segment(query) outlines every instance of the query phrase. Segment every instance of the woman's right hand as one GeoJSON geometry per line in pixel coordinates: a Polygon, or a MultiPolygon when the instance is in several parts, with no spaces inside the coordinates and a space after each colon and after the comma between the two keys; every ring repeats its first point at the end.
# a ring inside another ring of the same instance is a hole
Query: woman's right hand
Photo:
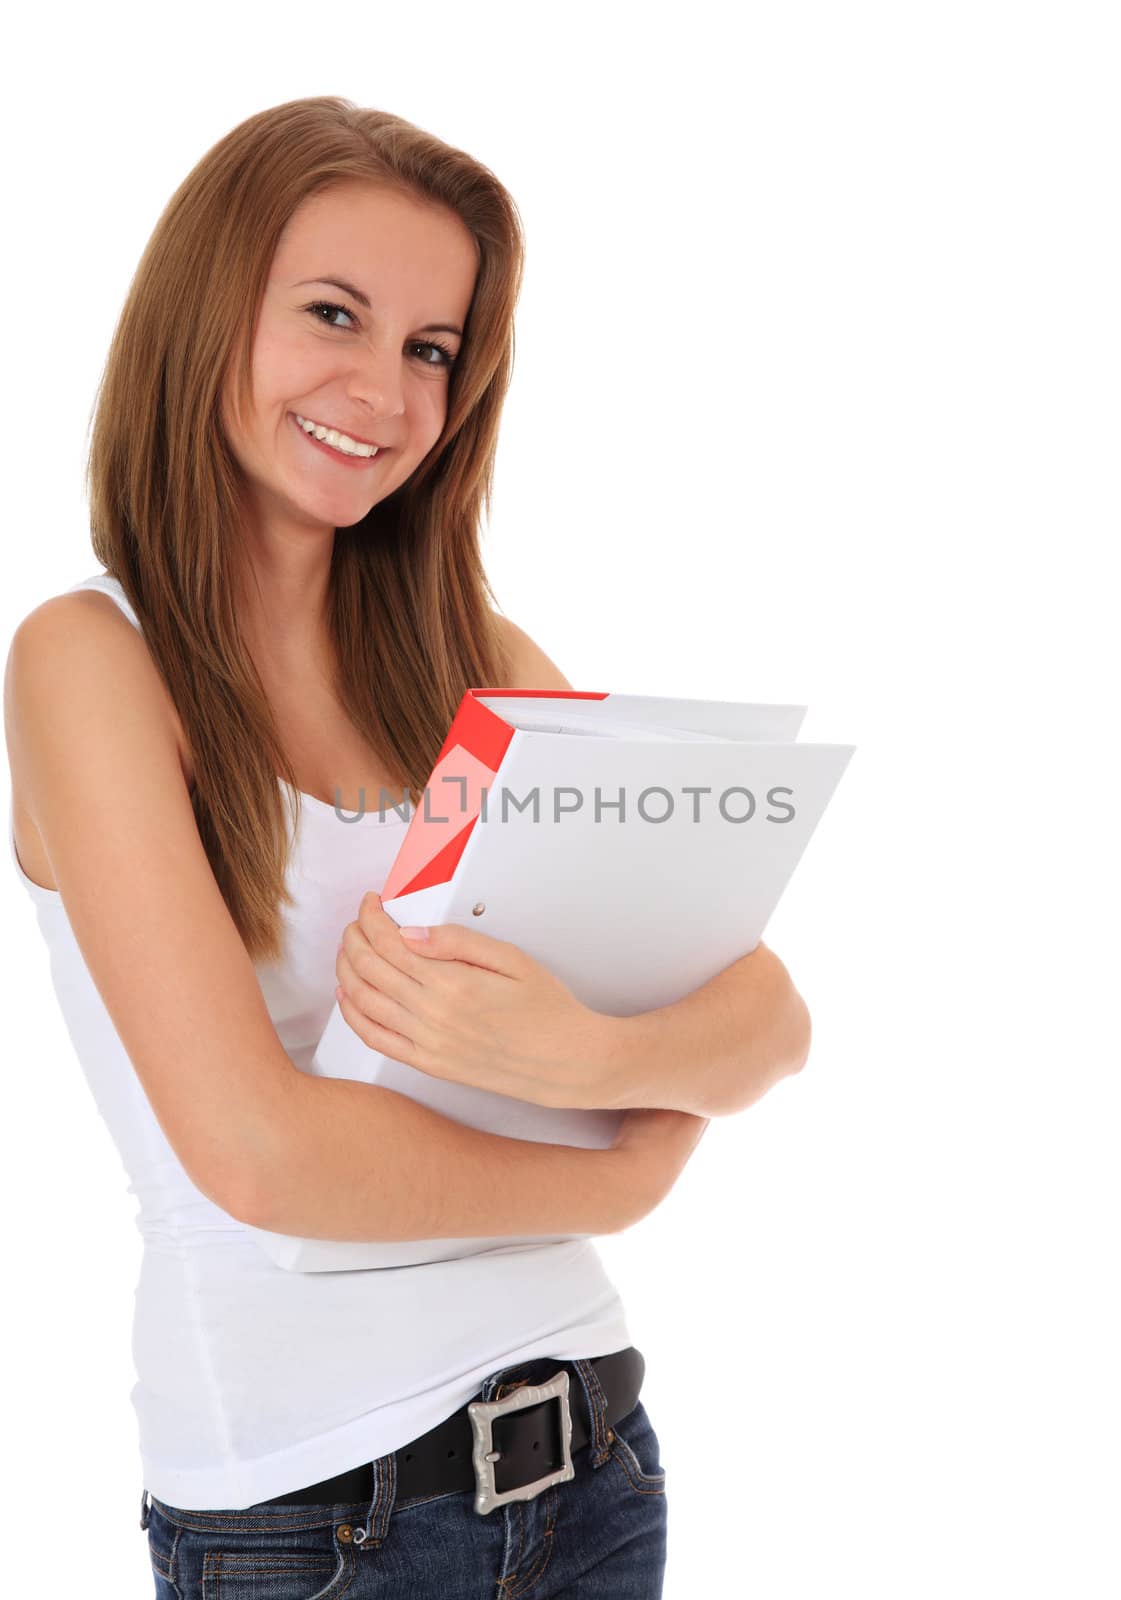
{"type": "Polygon", "coordinates": [[[656,1208],[669,1194],[708,1126],[710,1119],[683,1111],[658,1108],[631,1108],[624,1111],[612,1149],[616,1151],[623,1166],[625,1221],[622,1227],[629,1227],[656,1208]]]}

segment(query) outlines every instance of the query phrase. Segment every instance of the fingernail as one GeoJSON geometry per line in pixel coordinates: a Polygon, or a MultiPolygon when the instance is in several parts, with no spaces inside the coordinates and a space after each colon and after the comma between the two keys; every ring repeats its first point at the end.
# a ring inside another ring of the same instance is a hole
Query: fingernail
{"type": "Polygon", "coordinates": [[[403,937],[413,940],[427,940],[429,937],[429,931],[428,927],[418,927],[411,926],[407,927],[402,927],[400,931],[403,937]]]}

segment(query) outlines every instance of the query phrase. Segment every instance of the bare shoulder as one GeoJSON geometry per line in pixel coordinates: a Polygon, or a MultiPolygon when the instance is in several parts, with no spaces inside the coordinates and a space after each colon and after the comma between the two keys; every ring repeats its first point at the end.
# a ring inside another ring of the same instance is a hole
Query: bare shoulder
{"type": "Polygon", "coordinates": [[[187,779],[183,756],[185,741],[174,706],[142,636],[107,594],[81,589],[51,597],[34,608],[17,626],[10,643],[4,676],[4,720],[10,779],[12,826],[18,861],[25,874],[38,886],[58,893],[58,883],[40,826],[44,779],[50,784],[60,761],[70,765],[83,762],[86,742],[95,735],[101,717],[125,717],[144,730],[148,748],[173,742],[180,770],[187,779]],[[56,741],[52,759],[44,764],[41,743],[48,728],[56,741]]]}
{"type": "Polygon", "coordinates": [[[511,659],[510,686],[531,689],[551,689],[572,690],[573,686],[565,677],[558,666],[522,628],[500,613],[492,612],[511,659]]]}
{"type": "Polygon", "coordinates": [[[75,623],[81,626],[88,624],[96,630],[105,627],[138,637],[137,630],[110,596],[102,591],[93,589],[74,589],[48,598],[33,609],[22,621],[16,630],[16,634],[38,633],[59,623],[64,619],[66,624],[75,623]]]}
{"type": "Polygon", "coordinates": [[[108,594],[95,590],[76,590],[47,598],[23,618],[13,634],[5,666],[4,713],[13,788],[21,811],[28,809],[20,780],[19,745],[22,718],[42,712],[46,699],[69,692],[78,673],[86,689],[109,698],[106,703],[117,704],[122,679],[127,679],[129,698],[165,728],[175,743],[184,777],[190,782],[192,776],[188,744],[179,714],[143,636],[108,594]]]}
{"type": "Polygon", "coordinates": [[[19,713],[19,689],[26,669],[33,665],[37,682],[70,674],[76,664],[100,677],[99,668],[105,667],[112,676],[112,662],[131,657],[142,679],[159,678],[146,644],[138,631],[110,597],[98,591],[82,590],[55,595],[36,606],[17,626],[10,642],[5,675],[5,713],[19,713]]]}

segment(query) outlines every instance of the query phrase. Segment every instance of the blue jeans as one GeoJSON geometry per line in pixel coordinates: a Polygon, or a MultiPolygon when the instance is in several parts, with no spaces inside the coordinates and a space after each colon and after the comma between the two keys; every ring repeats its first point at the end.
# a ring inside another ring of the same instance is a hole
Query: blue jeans
{"type": "MultiPolygon", "coordinates": [[[[255,1506],[242,1510],[197,1511],[172,1507],[152,1497],[145,1518],[157,1600],[367,1600],[576,1600],[661,1600],[666,1556],[667,1517],[664,1473],[657,1436],[641,1401],[610,1428],[605,1425],[603,1393],[587,1360],[573,1362],[592,1420],[592,1440],[572,1456],[575,1478],[548,1486],[529,1501],[510,1501],[483,1515],[474,1510],[474,1489],[397,1499],[392,1453],[374,1463],[374,1500],[336,1505],[255,1506]],[[365,1541],[352,1537],[361,1528],[369,1531],[365,1541]]],[[[552,1376],[559,1364],[546,1358],[499,1370],[480,1387],[483,1400],[491,1400],[504,1379],[523,1376],[536,1385],[552,1376]]]]}

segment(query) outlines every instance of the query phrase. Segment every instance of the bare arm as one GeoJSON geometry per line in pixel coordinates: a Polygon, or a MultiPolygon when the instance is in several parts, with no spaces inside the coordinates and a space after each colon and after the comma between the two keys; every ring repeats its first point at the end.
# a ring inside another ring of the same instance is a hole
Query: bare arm
{"type": "Polygon", "coordinates": [[[617,1153],[545,1146],[476,1133],[389,1091],[346,1081],[312,1079],[292,1066],[269,1016],[254,968],[223,900],[198,835],[163,683],[142,637],[108,597],[79,593],[49,599],[20,624],[11,643],[5,678],[5,727],[11,771],[41,834],[60,895],[87,967],[159,1124],[190,1180],[213,1202],[240,1220],[307,1237],[372,1240],[614,1230],[629,1219],[617,1153]]]}
{"type": "Polygon", "coordinates": [[[615,1092],[608,1103],[625,1106],[640,1105],[682,1109],[711,1118],[735,1114],[756,1103],[779,1081],[800,1071],[809,1057],[812,1026],[808,1009],[780,958],[760,940],[755,948],[675,1003],[626,1017],[603,1016],[605,1059],[610,1061],[615,1092]]]}
{"type": "Polygon", "coordinates": [[[272,1127],[295,1072],[268,1014],[256,973],[221,895],[198,833],[166,688],[142,637],[107,596],[80,592],[50,598],[21,622],[11,641],[5,676],[5,728],[12,779],[42,838],[57,889],[89,973],[165,1137],[198,1190],[233,1216],[241,1216],[259,1161],[268,1161],[272,1127]]]}
{"type": "Polygon", "coordinates": [[[470,1129],[384,1086],[301,1075],[288,1104],[294,1118],[281,1144],[284,1154],[269,1177],[262,1179],[250,1221],[266,1230],[304,1238],[377,1242],[428,1239],[615,1232],[634,1223],[650,1208],[644,1186],[622,1152],[525,1141],[470,1129]]]}

